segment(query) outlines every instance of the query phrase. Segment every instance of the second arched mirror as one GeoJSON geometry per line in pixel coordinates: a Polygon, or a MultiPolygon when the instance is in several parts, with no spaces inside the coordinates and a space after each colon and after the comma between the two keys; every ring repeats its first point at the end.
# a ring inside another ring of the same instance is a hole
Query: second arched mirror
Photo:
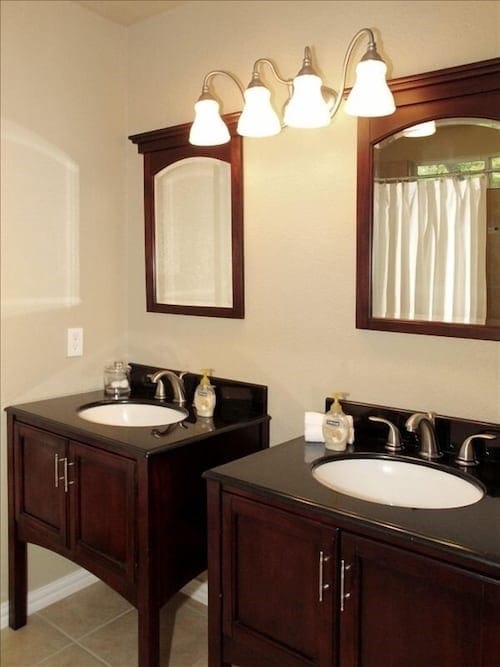
{"type": "Polygon", "coordinates": [[[357,328],[498,340],[500,336],[500,79],[500,58],[397,80],[390,82],[397,104],[396,114],[385,118],[360,119],[358,123],[358,210],[357,261],[357,328]]]}

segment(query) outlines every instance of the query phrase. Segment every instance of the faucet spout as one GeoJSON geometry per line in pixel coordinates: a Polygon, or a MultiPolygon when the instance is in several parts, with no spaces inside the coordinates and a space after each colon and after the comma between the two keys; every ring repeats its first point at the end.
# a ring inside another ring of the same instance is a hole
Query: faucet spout
{"type": "Polygon", "coordinates": [[[433,460],[441,458],[442,454],[440,451],[436,436],[434,417],[433,413],[413,413],[407,420],[405,424],[407,431],[418,434],[420,449],[419,455],[426,459],[433,460]]]}
{"type": "Polygon", "coordinates": [[[186,401],[184,391],[183,380],[172,371],[168,370],[159,370],[154,373],[149,375],[148,378],[151,382],[156,384],[156,388],[155,399],[160,400],[165,400],[166,396],[165,388],[162,380],[165,376],[169,380],[173,390],[173,402],[179,404],[180,406],[184,405],[186,401]]]}

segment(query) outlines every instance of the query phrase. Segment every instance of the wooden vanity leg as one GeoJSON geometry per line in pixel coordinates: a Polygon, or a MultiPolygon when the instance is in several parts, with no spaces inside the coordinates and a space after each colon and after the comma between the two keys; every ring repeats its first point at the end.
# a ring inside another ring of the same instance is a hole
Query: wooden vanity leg
{"type": "Polygon", "coordinates": [[[211,480],[207,480],[207,488],[208,568],[209,587],[208,592],[208,667],[231,667],[230,663],[224,662],[222,658],[223,653],[222,610],[221,554],[222,524],[221,517],[222,505],[220,484],[211,480]]]}
{"type": "Polygon", "coordinates": [[[153,546],[151,542],[154,531],[150,509],[149,492],[150,477],[149,460],[145,458],[139,462],[137,471],[138,475],[138,559],[137,582],[138,634],[138,667],[159,667],[160,629],[159,619],[160,615],[158,588],[158,571],[153,546]]]}
{"type": "Polygon", "coordinates": [[[27,616],[27,543],[19,540],[17,536],[14,483],[15,477],[14,452],[14,434],[13,417],[9,414],[8,419],[8,537],[9,564],[8,562],[9,586],[9,626],[13,629],[18,629],[26,624],[27,616]]]}
{"type": "Polygon", "coordinates": [[[9,626],[13,629],[17,629],[25,625],[27,620],[27,543],[19,541],[13,534],[9,538],[9,626]]]}
{"type": "Polygon", "coordinates": [[[160,635],[159,620],[159,609],[153,609],[148,605],[140,605],[138,609],[138,667],[159,667],[159,639],[160,635]]]}

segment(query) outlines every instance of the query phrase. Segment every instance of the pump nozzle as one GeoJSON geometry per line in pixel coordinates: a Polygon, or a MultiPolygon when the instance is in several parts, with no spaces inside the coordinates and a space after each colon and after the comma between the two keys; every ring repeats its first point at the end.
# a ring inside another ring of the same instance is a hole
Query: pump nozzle
{"type": "Polygon", "coordinates": [[[330,397],[334,399],[334,401],[330,409],[332,413],[338,413],[342,412],[342,408],[339,402],[339,400],[343,400],[344,399],[348,396],[348,394],[344,392],[333,392],[330,397]]]}
{"type": "Polygon", "coordinates": [[[203,376],[200,381],[200,385],[205,386],[209,386],[210,384],[210,380],[208,376],[212,374],[214,369],[210,368],[204,368],[200,370],[202,370],[203,376]]]}

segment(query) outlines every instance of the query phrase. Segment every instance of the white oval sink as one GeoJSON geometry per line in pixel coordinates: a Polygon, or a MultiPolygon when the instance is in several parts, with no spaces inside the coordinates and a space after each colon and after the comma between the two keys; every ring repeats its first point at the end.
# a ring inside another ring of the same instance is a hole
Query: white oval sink
{"type": "Polygon", "coordinates": [[[313,477],[322,484],[338,492],[371,502],[401,507],[439,509],[463,507],[478,502],[484,496],[485,492],[480,484],[470,481],[459,475],[436,468],[422,463],[383,458],[363,458],[346,458],[327,461],[316,466],[312,471],[313,477]]]}
{"type": "Polygon", "coordinates": [[[187,418],[188,412],[182,408],[177,408],[143,403],[125,402],[123,403],[105,403],[96,405],[82,406],[78,411],[78,416],[83,419],[94,423],[115,426],[138,427],[159,426],[171,424],[179,422],[187,418]]]}

